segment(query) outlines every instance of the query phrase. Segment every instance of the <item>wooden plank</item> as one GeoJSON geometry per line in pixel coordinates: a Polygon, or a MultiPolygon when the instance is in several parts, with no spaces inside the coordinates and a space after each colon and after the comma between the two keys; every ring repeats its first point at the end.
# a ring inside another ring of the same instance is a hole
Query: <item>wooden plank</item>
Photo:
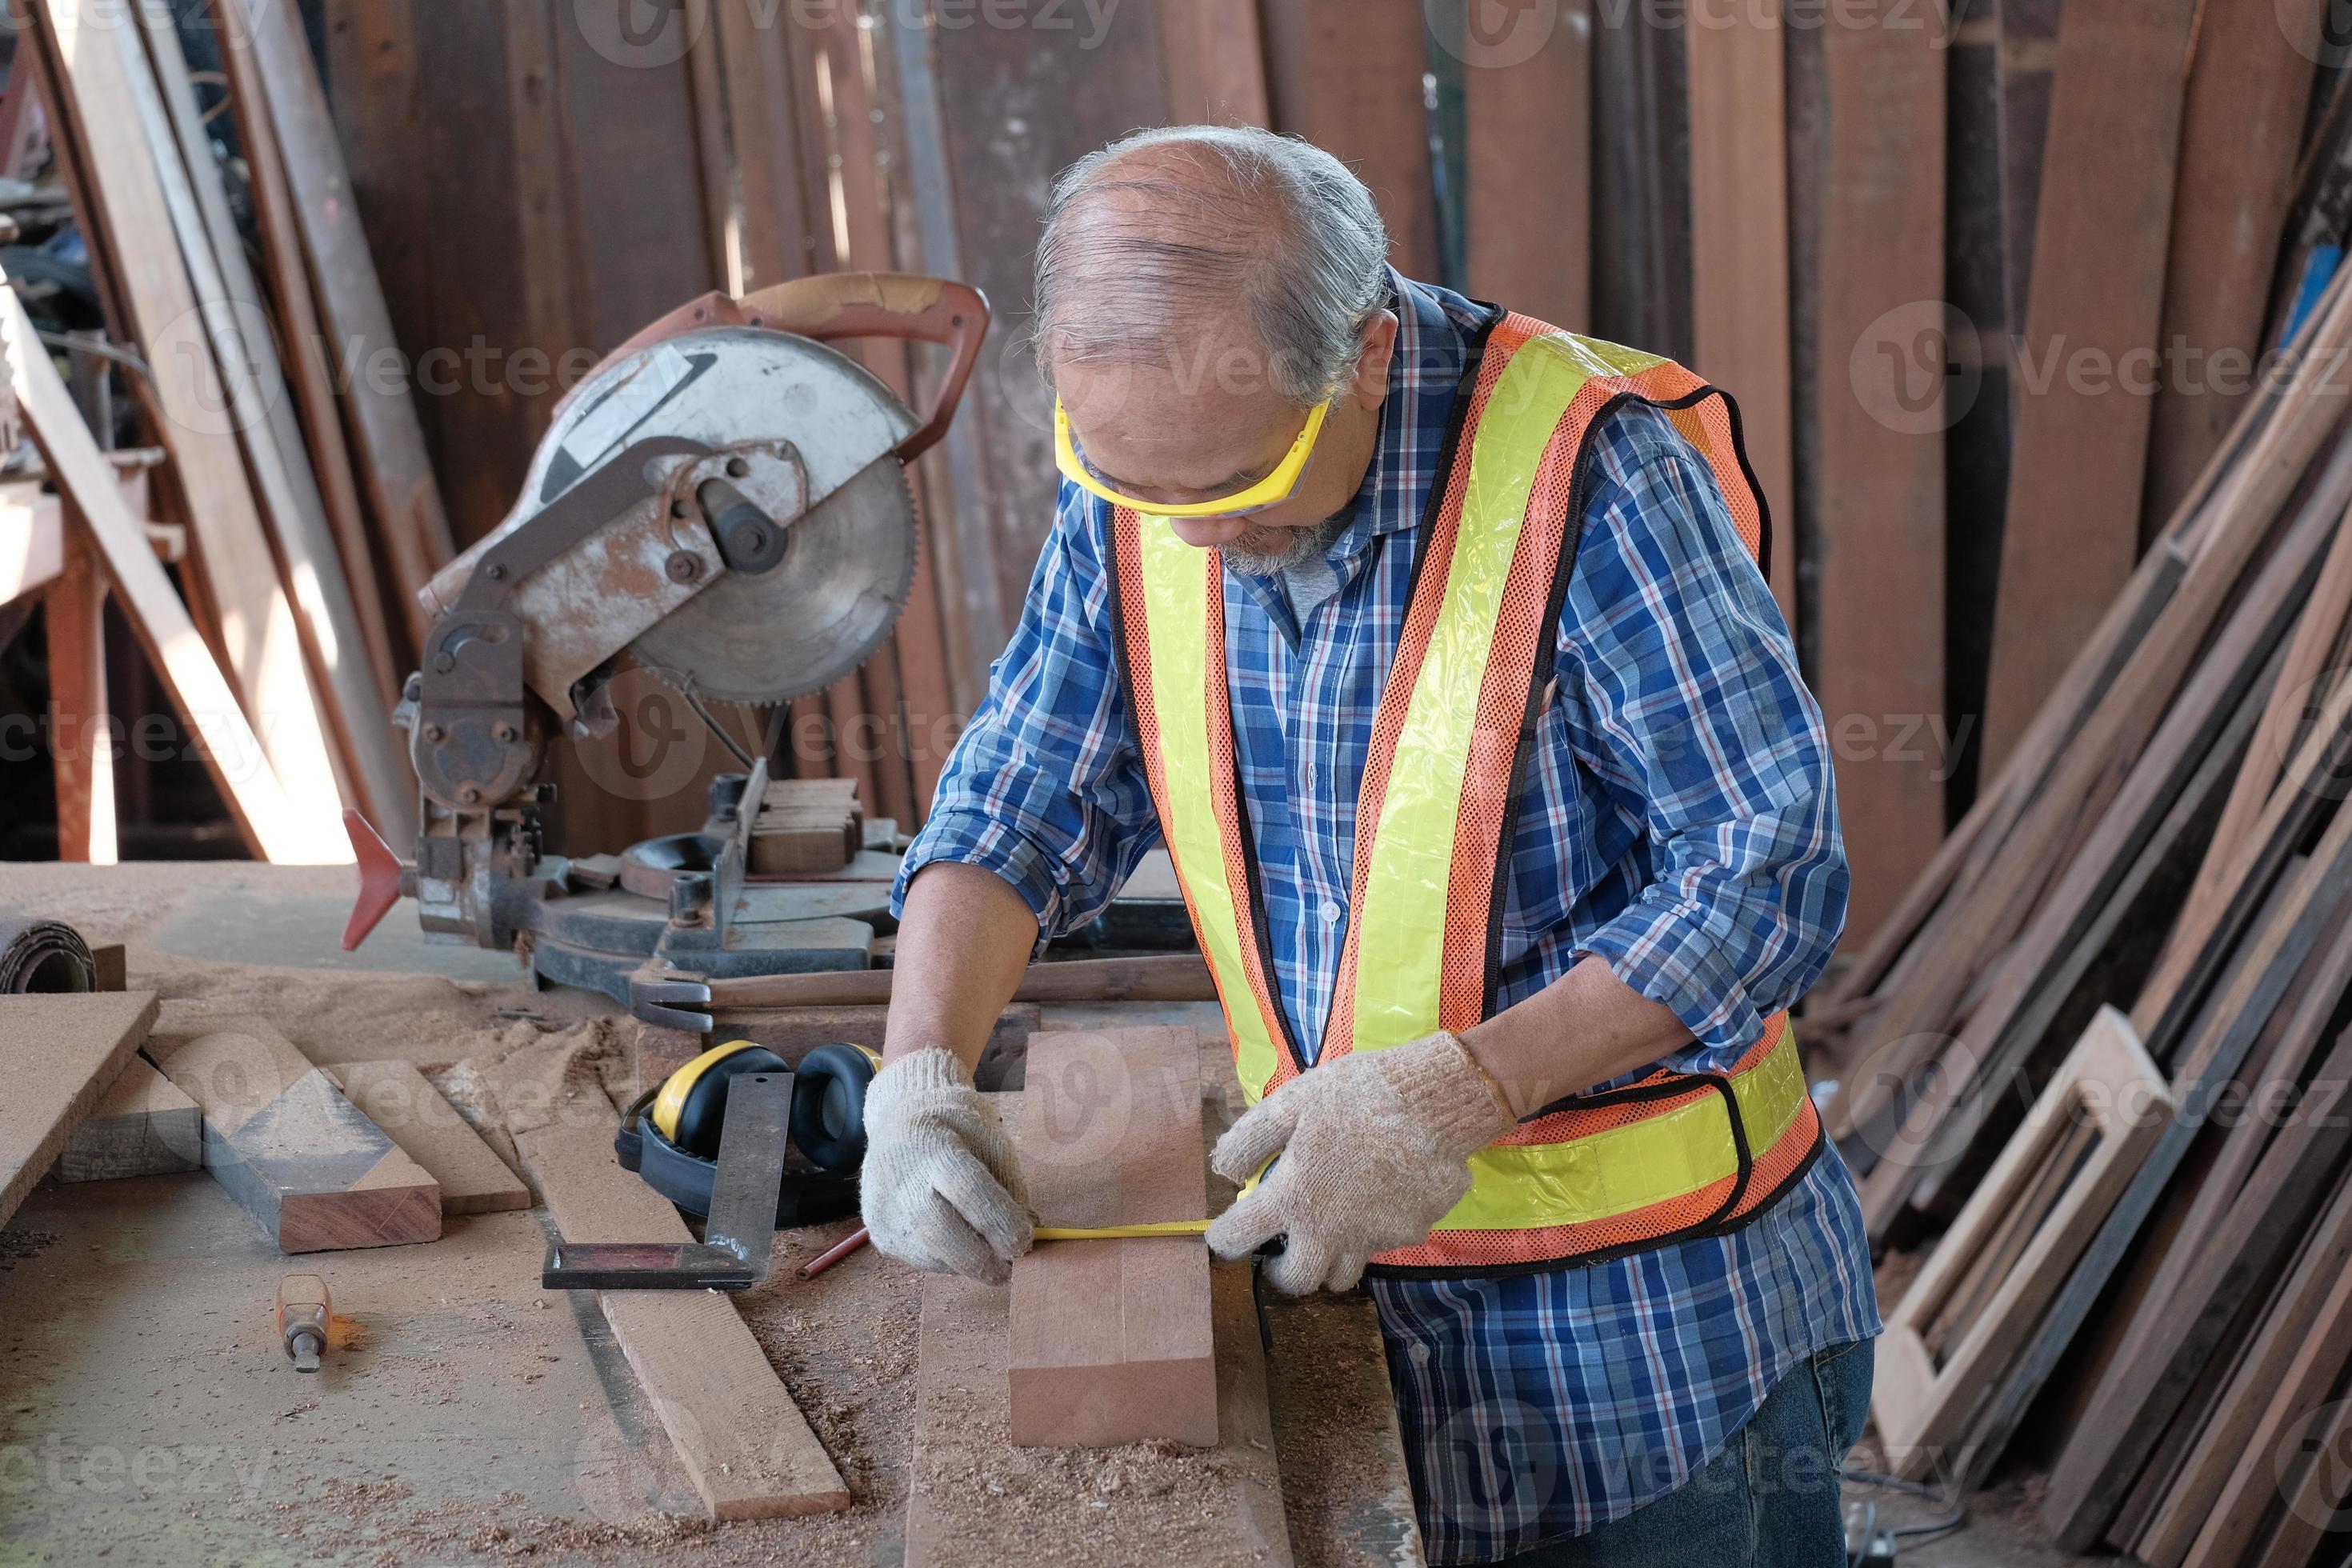
{"type": "MultiPolygon", "coordinates": [[[[1014,1264],[1010,1289],[1008,1370],[1010,1434],[1016,1446],[1100,1447],[1160,1438],[1207,1447],[1217,1442],[1218,1422],[1208,1254],[1197,1237],[1121,1237],[1041,1245],[1014,1264]]],[[[1206,1218],[1198,1049],[1192,1030],[1136,1027],[1097,1033],[1043,1033],[1031,1040],[1018,1138],[1034,1210],[1044,1226],[1094,1226],[1206,1218]]]]}
{"type": "Polygon", "coordinates": [[[343,1094],[435,1180],[440,1190],[441,1212],[446,1215],[526,1209],[532,1205],[529,1189],[411,1061],[394,1059],[337,1063],[321,1068],[343,1094]]]}
{"type": "MultiPolygon", "coordinates": [[[[1592,321],[1599,335],[1688,363],[1693,356],[1687,47],[1680,27],[1654,26],[1657,14],[1612,4],[1594,6],[1591,77],[1594,106],[1592,229],[1592,321]]],[[[1497,13],[1490,6],[1483,14],[1491,24],[1497,13]]]]}
{"type": "Polygon", "coordinates": [[[133,1055],[124,1063],[114,1082],[69,1136],[56,1160],[55,1180],[68,1183],[191,1172],[201,1168],[201,1114],[196,1103],[142,1058],[133,1055]]]}
{"type": "Polygon", "coordinates": [[[2216,1022],[2174,1073],[2174,1097],[2182,1110],[2171,1120],[2075,1269],[2070,1275],[1972,1435],[1966,1469],[1979,1475],[2002,1451],[2103,1294],[2186,1158],[2224,1087],[2234,1079],[2263,1025],[2316,942],[2316,921],[2305,920],[2315,905],[2322,911],[2338,909],[2352,888],[2352,812],[2339,812],[2267,928],[2244,953],[2238,974],[2209,1015],[2216,1022]]]}
{"type": "MultiPolygon", "coordinates": [[[[337,134],[295,13],[288,7],[246,0],[219,0],[230,34],[251,46],[224,49],[234,89],[266,106],[292,197],[327,335],[352,364],[399,347],[352,195],[337,134]]],[[[448,524],[404,379],[392,385],[373,375],[353,377],[347,402],[367,494],[401,589],[413,595],[453,552],[448,524]]]]}
{"type": "Polygon", "coordinates": [[[1425,1562],[1377,1310],[1367,1294],[1318,1294],[1293,1300],[1269,1296],[1261,1308],[1268,1339],[1269,1395],[1292,1547],[1300,1568],[1354,1568],[1365,1564],[1421,1568],[1425,1562]]]}
{"type": "MultiPolygon", "coordinates": [[[[385,593],[335,391],[335,375],[302,248],[299,217],[267,109],[256,97],[232,89],[227,96],[248,172],[248,195],[281,343],[283,366],[294,395],[278,417],[281,445],[305,448],[362,622],[362,636],[388,660],[395,686],[411,665],[406,650],[420,646],[427,627],[425,609],[404,592],[387,616],[385,593]],[[394,639],[395,625],[406,640],[394,639]]],[[[365,67],[337,77],[339,109],[356,104],[385,83],[383,62],[409,58],[396,35],[396,18],[390,6],[372,5],[362,9],[362,18],[383,29],[366,40],[365,67]]],[[[341,16],[329,23],[330,47],[351,30],[341,16]]],[[[388,145],[374,151],[377,157],[403,157],[401,151],[388,145]]],[[[354,190],[364,183],[355,173],[354,190]]]]}
{"type": "Polygon", "coordinates": [[[2311,595],[2299,616],[2285,660],[2176,927],[2174,942],[2201,942],[2220,919],[2233,869],[2242,874],[2248,841],[2264,817],[2283,773],[2292,766],[2300,772],[2289,787],[2302,788],[2309,776],[2294,734],[2318,700],[2330,696],[2321,682],[2352,607],[2352,514],[2347,514],[2332,542],[2311,595]]]}
{"type": "Polygon", "coordinates": [[[219,668],[157,560],[141,523],[124,507],[114,475],[95,444],[13,289],[0,279],[0,349],[27,429],[63,493],[73,499],[100,553],[149,659],[194,735],[202,759],[248,844],[266,859],[287,861],[349,858],[347,845],[340,855],[324,855],[301,814],[296,813],[219,668]]]}
{"type": "Polygon", "coordinates": [[[152,1035],[147,1052],[169,1080],[195,1100],[203,1114],[204,1163],[217,1181],[254,1215],[281,1251],[290,1253],[430,1242],[441,1235],[440,1194],[433,1178],[360,1111],[267,1020],[249,1016],[169,1021],[152,1035]]]}
{"type": "Polygon", "coordinates": [[[397,680],[378,613],[371,622],[358,608],[287,399],[265,303],[252,277],[207,140],[203,136],[177,35],[166,15],[145,13],[154,57],[141,48],[141,30],[127,26],[108,29],[120,42],[129,97],[157,171],[170,220],[227,399],[224,414],[241,445],[278,560],[296,591],[290,602],[346,766],[347,792],[368,816],[392,822],[396,846],[404,844],[406,807],[415,796],[415,776],[391,725],[389,695],[397,680]],[[362,627],[371,623],[378,638],[373,645],[362,627]]]}
{"type": "Polygon", "coordinates": [[[1169,122],[1267,126],[1271,120],[1263,50],[1259,0],[1192,0],[1158,7],[1169,122]]]}
{"type": "MultiPolygon", "coordinates": [[[[2120,1495],[2141,1467],[2250,1293],[2268,1283],[2324,1194],[2350,1136],[2331,1112],[2352,1080],[2352,1041],[2342,1041],[2312,1081],[2315,1113],[2294,1117],[2264,1146],[2260,1124],[2237,1129],[2206,1177],[2175,1246],[2121,1341],[2115,1361],[2053,1471],[2042,1514],[2064,1541],[2093,1542],[2105,1531],[2120,1495]]],[[[2290,1092],[2300,1080],[2302,1065],[2352,981],[2352,928],[2338,927],[2259,1081],[2280,1081],[2290,1092]]]]}
{"type": "Polygon", "coordinates": [[[2057,72],[2041,187],[2032,276],[2018,375],[2017,416],[1984,727],[1984,765],[1997,768],[2131,574],[2137,557],[2151,400],[2137,384],[2155,375],[2189,37],[2196,0],[2068,0],[2060,21],[2057,72]]]}
{"type": "Polygon", "coordinates": [[[10,1088],[0,1100],[0,1224],[4,1224],[51,1165],[79,1121],[99,1102],[147,1036],[158,1010],[153,993],[37,994],[0,999],[0,1069],[10,1088]]]}
{"type": "MultiPolygon", "coordinates": [[[[2278,1503],[2291,1477],[2281,1473],[2280,1449],[2305,1435],[2314,1416],[2319,1414],[2352,1352],[2352,1270],[2335,1274],[2305,1336],[2271,1389],[2268,1403],[2237,1454],[2237,1464],[2183,1560],[2184,1568],[2237,1568],[2250,1561],[2261,1525],[2278,1503]]],[[[2323,1447],[2314,1457],[2320,1464],[2331,1463],[2336,1448],[2323,1447]]]]}
{"type": "MultiPolygon", "coordinates": [[[[607,1291],[597,1294],[605,1317],[714,1521],[782,1517],[837,1511],[850,1506],[849,1489],[730,1299],[720,1292],[607,1291]]],[[[516,1134],[516,1142],[563,1237],[574,1241],[688,1241],[691,1235],[672,1206],[614,1161],[612,1121],[557,1125],[516,1134]]]]}
{"type": "Polygon", "coordinates": [[[118,849],[114,771],[114,736],[108,699],[103,609],[110,591],[99,553],[78,510],[67,517],[60,506],[62,566],[60,574],[43,595],[50,700],[48,741],[57,800],[58,851],[59,859],[105,865],[116,862],[118,849]]]}
{"type": "Polygon", "coordinates": [[[2159,338],[2167,367],[2151,412],[2142,534],[2150,538],[2170,516],[2223,437],[2252,380],[2314,79],[2321,12],[2315,7],[2206,5],[2197,27],[2179,134],[2180,152],[2159,338]]]}
{"type": "MultiPolygon", "coordinates": [[[[1790,294],[1783,17],[1780,0],[1755,0],[1683,30],[1687,37],[1694,338],[1692,369],[1732,395],[1739,409],[1745,450],[1773,523],[1769,576],[1788,626],[1797,627],[1797,539],[1794,522],[1790,294]]],[[[1925,842],[1885,869],[1907,881],[1927,852],[1925,842]]],[[[1875,921],[1893,894],[1875,891],[1864,913],[1875,921]]],[[[1942,703],[1923,711],[1941,716],[1942,703]]]]}
{"type": "Polygon", "coordinates": [[[1465,281],[1469,293],[1576,331],[1591,329],[1592,91],[1590,0],[1563,0],[1555,7],[1521,7],[1500,36],[1469,26],[1480,0],[1465,0],[1462,7],[1432,11],[1446,20],[1435,37],[1463,57],[1465,281]]]}
{"type": "Polygon", "coordinates": [[[174,245],[164,184],[135,115],[124,112],[133,95],[123,47],[137,45],[134,33],[89,10],[90,0],[62,0],[36,12],[44,47],[56,60],[60,100],[69,104],[87,156],[85,188],[115,245],[100,258],[115,273],[131,329],[154,374],[132,380],[152,402],[157,432],[171,452],[198,542],[206,588],[215,605],[227,667],[273,767],[288,787],[286,828],[320,862],[350,860],[340,820],[339,787],[321,715],[311,692],[295,607],[279,576],[227,415],[230,405],[181,254],[174,245]]]}
{"type": "Polygon", "coordinates": [[[1391,261],[1409,277],[1426,279],[1438,275],[1439,247],[1434,182],[1430,158],[1422,83],[1426,65],[1422,6],[1388,5],[1368,6],[1347,0],[1286,0],[1264,8],[1264,41],[1273,129],[1303,137],[1347,163],[1370,189],[1390,231],[1391,261]]]}
{"type": "Polygon", "coordinates": [[[1929,30],[1835,26],[1791,32],[1792,67],[1818,71],[1825,120],[1791,152],[1790,186],[1814,215],[1801,228],[1801,279],[1811,321],[1801,323],[1810,392],[1806,411],[1816,616],[1806,626],[1815,688],[1832,744],[1853,886],[1846,928],[1849,943],[1866,942],[1944,836],[1945,803],[1934,748],[1915,743],[1945,704],[1944,631],[1946,317],[1932,302],[1943,297],[1944,60],[1929,30]]]}
{"type": "Polygon", "coordinates": [[[2152,1568],[2179,1568],[2208,1523],[2232,1510],[2221,1506],[2221,1492],[2247,1454],[2264,1452],[2253,1440],[2263,1412],[2286,1378],[2291,1363],[2309,1336],[2312,1322],[2330,1288],[2352,1265],[2352,1183],[2339,1181],[2335,1195],[2218,1402],[2215,1412],[2180,1465],[2175,1483],[2136,1544],[2135,1554],[2152,1568]]]}

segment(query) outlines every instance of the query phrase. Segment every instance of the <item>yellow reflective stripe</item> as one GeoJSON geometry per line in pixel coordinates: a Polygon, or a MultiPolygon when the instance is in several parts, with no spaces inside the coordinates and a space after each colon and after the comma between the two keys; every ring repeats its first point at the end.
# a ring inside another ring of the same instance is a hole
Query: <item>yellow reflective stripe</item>
{"type": "MultiPolygon", "coordinates": [[[[1738,1174],[1738,1163],[1723,1099],[1714,1092],[1673,1111],[1559,1143],[1489,1146],[1471,1156],[1474,1187],[1439,1223],[1437,1229],[1498,1230],[1571,1226],[1609,1218],[1689,1194],[1738,1174]]],[[[1748,1136],[1750,1158],[1761,1158],[1795,1123],[1807,1093],[1791,1028],[1784,1028],[1781,1039],[1759,1063],[1731,1080],[1748,1136]]]]}
{"type": "Polygon", "coordinates": [[[1580,342],[1559,335],[1531,338],[1514,353],[1493,388],[1471,441],[1470,468],[1443,600],[1401,731],[1382,802],[1358,920],[1353,1049],[1381,1049],[1423,1037],[1440,1026],[1440,997],[1454,845],[1480,693],[1533,479],[1566,408],[1591,375],[1615,370],[1580,342]]]}
{"type": "Polygon", "coordinates": [[[1164,801],[1163,836],[1202,937],[1204,954],[1218,981],[1236,1052],[1236,1068],[1248,1101],[1255,1103],[1271,1079],[1279,1058],[1242,959],[1242,935],[1235,913],[1235,896],[1247,891],[1231,888],[1211,776],[1213,749],[1209,731],[1208,679],[1224,680],[1224,671],[1206,669],[1210,613],[1223,614],[1213,554],[1183,543],[1165,519],[1143,514],[1137,522],[1164,801]]]}

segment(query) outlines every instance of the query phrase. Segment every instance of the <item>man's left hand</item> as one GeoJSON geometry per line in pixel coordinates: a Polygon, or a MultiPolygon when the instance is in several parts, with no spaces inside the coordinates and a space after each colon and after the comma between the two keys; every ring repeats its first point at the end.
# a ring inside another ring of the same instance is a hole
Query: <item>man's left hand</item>
{"type": "Polygon", "coordinates": [[[1421,1243],[1472,1184],[1466,1158],[1515,1125],[1490,1080],[1454,1035],[1442,1032],[1395,1048],[1351,1053],[1291,1079],[1241,1118],[1220,1140],[1212,1154],[1212,1167],[1230,1180],[1244,1181],[1278,1154],[1280,1163],[1210,1226],[1207,1243],[1223,1258],[1244,1257],[1277,1236],[1287,1238],[1284,1252],[1265,1266],[1266,1280],[1284,1294],[1352,1289],[1373,1253],[1421,1243]]]}

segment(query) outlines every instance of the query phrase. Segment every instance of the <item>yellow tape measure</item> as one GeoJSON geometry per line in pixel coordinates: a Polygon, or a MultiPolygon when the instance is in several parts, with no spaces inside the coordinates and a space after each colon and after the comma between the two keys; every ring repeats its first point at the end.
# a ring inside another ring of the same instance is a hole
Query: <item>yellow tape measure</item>
{"type": "Polygon", "coordinates": [[[1211,1223],[1208,1219],[1154,1222],[1097,1227],[1035,1227],[1033,1234],[1035,1240],[1042,1242],[1109,1238],[1204,1235],[1211,1223]]]}
{"type": "MultiPolygon", "coordinates": [[[[1213,1222],[1205,1219],[1152,1222],[1097,1227],[1067,1227],[1038,1226],[1034,1229],[1034,1238],[1039,1242],[1132,1237],[1204,1235],[1213,1222]]],[[[1257,1185],[1273,1163],[1271,1159],[1237,1189],[1244,1194],[1257,1185]]]]}

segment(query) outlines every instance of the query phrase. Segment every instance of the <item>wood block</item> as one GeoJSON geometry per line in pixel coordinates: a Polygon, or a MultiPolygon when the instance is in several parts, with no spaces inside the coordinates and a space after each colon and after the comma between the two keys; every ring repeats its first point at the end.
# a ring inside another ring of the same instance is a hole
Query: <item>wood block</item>
{"type": "MultiPolygon", "coordinates": [[[[720,1292],[609,1291],[597,1293],[605,1316],[714,1521],[837,1512],[851,1502],[846,1486],[730,1300],[720,1292]]],[[[563,1237],[570,1241],[688,1241],[691,1236],[673,1207],[616,1163],[612,1147],[614,1120],[582,1125],[557,1124],[518,1134],[516,1141],[563,1237]]]]}
{"type": "Polygon", "coordinates": [[[0,1081],[8,1086],[0,1098],[0,1223],[4,1223],[49,1167],[77,1125],[108,1089],[148,1034],[158,1007],[153,993],[37,994],[0,999],[0,1081]]]}
{"type": "MultiPolygon", "coordinates": [[[[1294,1561],[1285,1486],[1276,1462],[1282,1434],[1269,1417],[1266,1365],[1246,1267],[1233,1264],[1214,1270],[1216,1357],[1221,1400],[1217,1447],[1148,1457],[1156,1483],[1203,1500],[1199,1508],[1174,1514],[1139,1485],[1099,1494],[1088,1469],[1068,1466],[1060,1456],[1007,1447],[1007,1290],[950,1276],[923,1276],[919,1383],[905,1529],[905,1568],[948,1568],[984,1562],[1085,1561],[1098,1553],[1100,1540],[1150,1527],[1162,1560],[1200,1568],[1285,1568],[1294,1561]]],[[[1420,1563],[1406,1496],[1404,1550],[1339,1556],[1300,1546],[1297,1562],[1420,1563]]],[[[1350,1549],[1374,1537],[1333,1533],[1350,1549]]],[[[1357,1499],[1358,1512],[1376,1513],[1381,1503],[1357,1499]]],[[[1381,1373],[1382,1415],[1394,1431],[1381,1373]]]]}
{"type": "Polygon", "coordinates": [[[202,1111],[204,1164],[288,1253],[433,1241],[441,1234],[440,1192],[433,1178],[359,1110],[266,1019],[226,1016],[177,1025],[155,1033],[149,1049],[165,1076],[194,1100],[202,1111]]]}
{"type": "MultiPolygon", "coordinates": [[[[1009,1376],[1012,1441],[1022,1446],[1105,1446],[1160,1437],[1207,1447],[1218,1440],[1216,1383],[1207,1249],[1197,1237],[1107,1238],[1041,1245],[1016,1264],[1011,1284],[1009,1376]]],[[[1197,1039],[1189,1028],[1134,1028],[1096,1033],[1043,1033],[1032,1038],[1017,1134],[1036,1213],[1046,1226],[1087,1226],[1202,1218],[1207,1214],[1197,1039]]]]}
{"type": "Polygon", "coordinates": [[[201,1168],[201,1116],[195,1102],[135,1054],[126,1061],[113,1084],[67,1141],[55,1163],[55,1179],[66,1183],[189,1172],[201,1168]]]}
{"type": "Polygon", "coordinates": [[[398,1059],[341,1063],[322,1068],[352,1102],[433,1177],[440,1189],[442,1213],[446,1215],[525,1209],[532,1206],[529,1189],[413,1063],[398,1059]]]}
{"type": "Polygon", "coordinates": [[[91,945],[90,951],[95,974],[95,989],[100,992],[119,993],[127,990],[127,963],[125,944],[119,942],[91,945]]]}

